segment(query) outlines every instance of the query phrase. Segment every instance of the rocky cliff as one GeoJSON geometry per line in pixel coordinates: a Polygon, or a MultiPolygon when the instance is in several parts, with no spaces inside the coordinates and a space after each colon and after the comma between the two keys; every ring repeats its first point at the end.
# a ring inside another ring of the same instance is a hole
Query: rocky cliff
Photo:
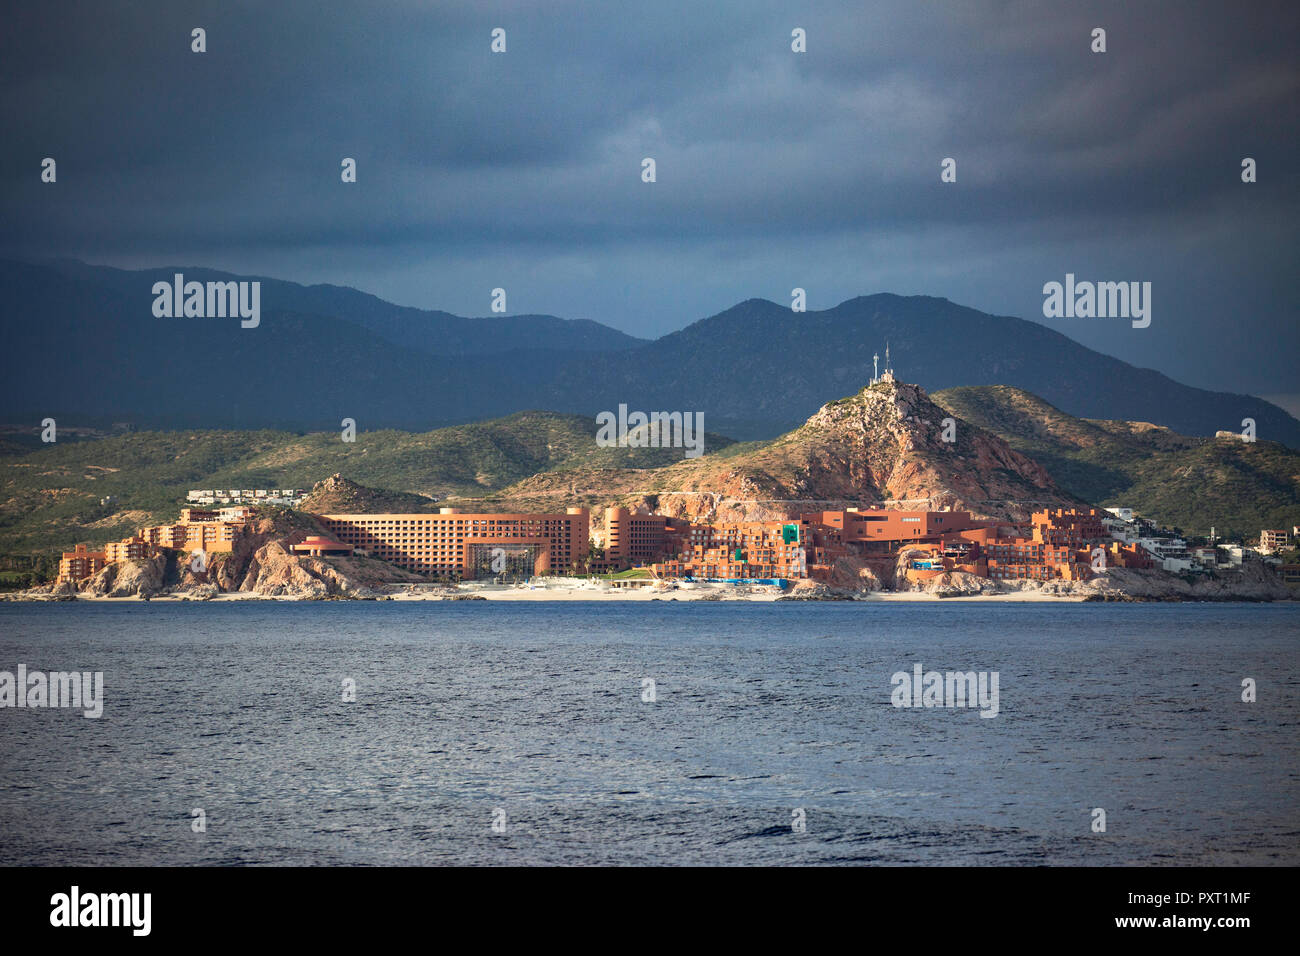
{"type": "Polygon", "coordinates": [[[164,586],[169,560],[164,554],[148,559],[137,559],[110,564],[90,578],[80,583],[77,589],[79,593],[96,597],[152,596],[161,592],[164,586]]]}
{"type": "Polygon", "coordinates": [[[311,515],[285,509],[275,509],[253,521],[231,552],[212,556],[206,574],[196,574],[186,567],[182,569],[177,590],[183,591],[212,584],[221,592],[239,592],[271,597],[321,598],[338,596],[353,597],[371,597],[377,585],[425,579],[386,563],[363,558],[320,558],[296,555],[289,549],[310,535],[327,534],[311,515]]]}
{"type": "Polygon", "coordinates": [[[1187,579],[1158,571],[1113,568],[1087,582],[1071,584],[1061,583],[1053,593],[1079,594],[1094,600],[1185,601],[1268,601],[1294,599],[1295,595],[1280,579],[1261,562],[1248,562],[1240,572],[1224,573],[1187,579]]]}

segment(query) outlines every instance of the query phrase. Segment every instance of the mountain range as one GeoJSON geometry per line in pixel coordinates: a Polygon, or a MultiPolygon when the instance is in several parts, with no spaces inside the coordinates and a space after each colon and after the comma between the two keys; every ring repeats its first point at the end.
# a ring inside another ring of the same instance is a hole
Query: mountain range
{"type": "Polygon", "coordinates": [[[1300,421],[1257,397],[1201,390],[1091,350],[1040,323],[983,313],[939,298],[880,294],[854,298],[827,310],[798,313],[768,300],[752,299],[651,342],[592,321],[540,316],[463,317],[395,305],[347,287],[295,283],[187,267],[126,271],[62,260],[37,264],[0,260],[4,297],[0,323],[7,347],[0,358],[2,423],[36,423],[47,417],[78,426],[128,423],[137,428],[333,430],[347,417],[364,429],[395,428],[424,430],[542,408],[586,416],[618,408],[702,412],[709,431],[747,440],[771,438],[797,426],[827,402],[856,389],[873,376],[873,357],[888,347],[899,376],[932,392],[958,386],[1005,385],[1023,389],[1075,418],[1150,422],[1192,437],[1237,430],[1251,417],[1261,438],[1300,448],[1300,421]],[[179,272],[191,281],[261,281],[262,320],[256,329],[241,329],[236,319],[154,318],[152,285],[179,272]]]}

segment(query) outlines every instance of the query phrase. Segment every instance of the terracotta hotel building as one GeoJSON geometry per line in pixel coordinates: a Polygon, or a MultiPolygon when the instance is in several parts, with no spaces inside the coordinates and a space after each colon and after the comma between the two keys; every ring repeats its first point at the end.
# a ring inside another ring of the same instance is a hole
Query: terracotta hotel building
{"type": "Polygon", "coordinates": [[[486,514],[464,513],[444,507],[438,513],[330,514],[316,516],[322,525],[341,543],[414,572],[469,579],[503,571],[522,574],[565,573],[572,571],[588,554],[590,515],[586,508],[570,507],[562,514],[486,514]]]}

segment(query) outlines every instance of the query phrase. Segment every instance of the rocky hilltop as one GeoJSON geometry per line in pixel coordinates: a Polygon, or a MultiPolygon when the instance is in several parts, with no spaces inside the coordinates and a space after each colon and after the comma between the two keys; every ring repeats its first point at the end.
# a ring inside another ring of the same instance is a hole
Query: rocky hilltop
{"type": "Polygon", "coordinates": [[[363,486],[336,473],[324,480],[316,483],[300,506],[301,510],[315,514],[382,513],[402,513],[428,511],[435,503],[435,499],[424,495],[402,492],[382,491],[363,486]]]}
{"type": "Polygon", "coordinates": [[[1022,520],[1035,509],[1081,505],[1083,501],[1061,490],[1042,466],[1011,448],[1005,440],[938,407],[918,385],[887,381],[868,386],[856,394],[824,405],[800,427],[770,442],[734,446],[725,452],[654,469],[573,470],[535,475],[505,490],[499,498],[516,506],[556,506],[561,500],[599,506],[612,500],[631,505],[649,505],[661,513],[701,520],[780,518],[798,511],[847,506],[969,510],[982,517],[1022,520]]]}
{"type": "Polygon", "coordinates": [[[1061,491],[1042,466],[1014,450],[1002,439],[944,411],[917,385],[887,382],[866,387],[856,395],[826,404],[803,425],[758,453],[793,498],[848,500],[934,510],[946,509],[969,510],[988,517],[1020,518],[1035,507],[1075,505],[1079,500],[1061,491]]]}

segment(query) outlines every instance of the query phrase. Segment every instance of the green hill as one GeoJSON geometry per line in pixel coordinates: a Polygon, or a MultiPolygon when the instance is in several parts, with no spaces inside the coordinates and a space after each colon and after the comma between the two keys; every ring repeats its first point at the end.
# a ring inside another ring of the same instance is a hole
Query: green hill
{"type": "Polygon", "coordinates": [[[1281,528],[1300,523],[1300,454],[1276,442],[1190,437],[1148,423],[1076,419],[1028,392],[1009,386],[957,387],[934,394],[933,400],[957,416],[1003,437],[1012,447],[1041,463],[1063,489],[1098,505],[1132,507],[1150,519],[1193,535],[1207,535],[1212,525],[1220,535],[1255,538],[1261,528],[1281,528]]]}
{"type": "MultiPolygon", "coordinates": [[[[100,543],[128,535],[142,524],[175,518],[190,488],[309,488],[336,472],[370,488],[407,492],[428,497],[477,496],[502,488],[538,472],[588,468],[649,468],[682,459],[682,449],[596,447],[594,418],[530,410],[496,420],[417,433],[394,431],[358,432],[354,443],[343,443],[338,432],[302,434],[279,431],[210,431],[136,432],[90,441],[62,442],[0,457],[0,554],[25,554],[69,548],[77,542],[100,543]]],[[[723,436],[706,434],[705,451],[713,452],[734,444],[723,436]]]]}

